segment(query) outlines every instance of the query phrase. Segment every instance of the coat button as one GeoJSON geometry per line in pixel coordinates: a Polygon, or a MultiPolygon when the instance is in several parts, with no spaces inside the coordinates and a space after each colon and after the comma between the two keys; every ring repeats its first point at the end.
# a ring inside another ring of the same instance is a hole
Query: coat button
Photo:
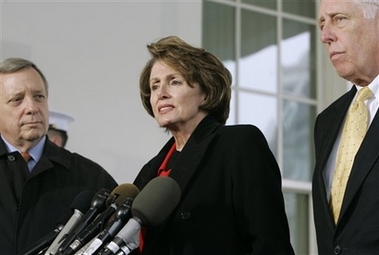
{"type": "Polygon", "coordinates": [[[15,156],[11,155],[8,155],[8,160],[11,161],[15,161],[15,156]]]}
{"type": "Polygon", "coordinates": [[[181,218],[184,220],[188,220],[191,216],[191,213],[189,212],[182,212],[181,214],[181,218]]]}
{"type": "Polygon", "coordinates": [[[334,248],[334,254],[338,255],[339,254],[342,252],[342,248],[338,245],[334,248]]]}

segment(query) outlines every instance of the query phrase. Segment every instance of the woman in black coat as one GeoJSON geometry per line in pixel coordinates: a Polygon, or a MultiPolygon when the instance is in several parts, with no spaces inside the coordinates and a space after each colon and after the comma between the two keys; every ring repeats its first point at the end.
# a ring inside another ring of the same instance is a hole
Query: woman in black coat
{"type": "Polygon", "coordinates": [[[143,105],[150,115],[154,117],[160,126],[167,129],[173,136],[158,154],[143,167],[134,182],[141,190],[152,179],[158,176],[169,176],[177,182],[181,189],[181,200],[167,220],[162,224],[144,229],[141,233],[140,251],[144,254],[165,255],[202,255],[283,254],[294,254],[290,241],[288,224],[284,208],[280,172],[275,159],[263,135],[257,127],[250,125],[224,126],[229,114],[229,106],[231,94],[231,74],[214,55],[202,49],[191,46],[176,37],[166,37],[148,46],[152,58],[146,65],[140,77],[140,88],[143,105]]]}

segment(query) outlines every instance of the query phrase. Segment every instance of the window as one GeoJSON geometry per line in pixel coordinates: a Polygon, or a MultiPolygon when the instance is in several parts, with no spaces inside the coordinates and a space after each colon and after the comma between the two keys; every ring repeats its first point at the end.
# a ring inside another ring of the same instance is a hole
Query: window
{"type": "Polygon", "coordinates": [[[316,1],[310,0],[299,1],[285,0],[228,0],[203,0],[203,47],[218,56],[232,73],[233,79],[231,111],[228,124],[239,124],[250,123],[260,128],[265,135],[282,171],[284,196],[286,205],[286,210],[290,225],[291,241],[296,254],[309,254],[316,253],[311,201],[311,181],[314,163],[313,156],[313,125],[316,117],[318,100],[317,95],[317,43],[316,1]]]}

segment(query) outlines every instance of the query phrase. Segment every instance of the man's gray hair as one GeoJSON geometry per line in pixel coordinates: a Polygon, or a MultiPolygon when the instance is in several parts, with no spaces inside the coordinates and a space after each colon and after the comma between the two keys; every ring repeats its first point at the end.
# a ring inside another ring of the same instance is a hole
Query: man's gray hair
{"type": "Polygon", "coordinates": [[[359,4],[362,8],[364,17],[368,19],[372,19],[376,17],[379,13],[379,0],[353,0],[353,2],[355,2],[359,4]]]}
{"type": "Polygon", "coordinates": [[[48,92],[48,83],[46,78],[40,69],[32,62],[28,60],[22,58],[18,58],[14,57],[15,58],[8,58],[1,62],[0,65],[0,74],[8,74],[18,72],[16,71],[22,70],[28,68],[32,68],[34,69],[38,72],[42,79],[44,83],[46,91],[47,94],[48,92]]]}

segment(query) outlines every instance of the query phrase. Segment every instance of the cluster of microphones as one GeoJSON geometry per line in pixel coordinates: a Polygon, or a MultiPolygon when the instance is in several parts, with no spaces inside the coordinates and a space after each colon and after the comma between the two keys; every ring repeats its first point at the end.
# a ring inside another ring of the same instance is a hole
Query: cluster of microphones
{"type": "Polygon", "coordinates": [[[101,189],[95,194],[89,191],[84,191],[77,195],[71,205],[72,212],[69,220],[64,223],[58,223],[57,228],[18,254],[21,255],[126,255],[139,247],[139,233],[142,227],[156,226],[164,222],[178,204],[181,194],[180,188],[176,181],[169,177],[156,177],[149,182],[141,191],[134,184],[122,184],[118,186],[111,192],[106,189],[101,189]]]}

